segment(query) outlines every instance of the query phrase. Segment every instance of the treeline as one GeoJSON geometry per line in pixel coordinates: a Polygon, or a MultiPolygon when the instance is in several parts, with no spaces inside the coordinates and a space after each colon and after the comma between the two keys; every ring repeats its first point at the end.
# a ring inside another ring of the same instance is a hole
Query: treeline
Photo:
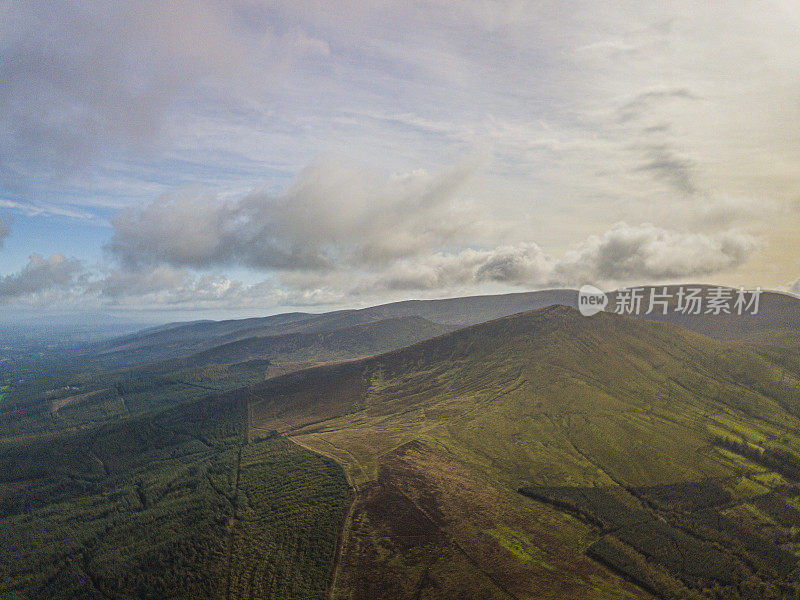
{"type": "Polygon", "coordinates": [[[791,453],[777,449],[763,449],[749,444],[746,440],[740,441],[716,435],[713,442],[716,446],[726,449],[781,475],[795,481],[800,481],[800,459],[791,453]]]}

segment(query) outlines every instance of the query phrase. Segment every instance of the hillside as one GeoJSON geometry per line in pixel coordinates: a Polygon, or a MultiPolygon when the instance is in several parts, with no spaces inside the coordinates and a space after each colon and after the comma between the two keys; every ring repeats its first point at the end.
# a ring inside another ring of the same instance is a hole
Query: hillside
{"type": "MultiPolygon", "coordinates": [[[[221,321],[201,321],[184,324],[177,323],[146,330],[91,347],[86,358],[100,366],[141,363],[183,357],[237,341],[294,334],[326,333],[382,320],[406,317],[417,317],[453,329],[548,306],[561,305],[577,307],[577,292],[573,290],[543,290],[531,292],[430,300],[414,300],[391,303],[362,309],[342,310],[319,314],[301,313],[288,313],[259,318],[221,321]]],[[[650,319],[669,322],[718,339],[732,340],[767,335],[783,328],[800,326],[800,298],[774,292],[765,292],[761,297],[760,311],[754,315],[685,315],[672,310],[665,316],[656,312],[645,316],[650,319]]],[[[648,298],[651,289],[662,290],[663,286],[643,287],[644,296],[648,298]]],[[[674,295],[678,286],[668,286],[668,291],[674,295]]],[[[709,286],[694,285],[685,287],[695,287],[707,290],[709,286]]],[[[612,307],[615,296],[613,291],[610,295],[612,307]]]]}
{"type": "Polygon", "coordinates": [[[347,531],[335,597],[392,598],[418,593],[431,597],[532,598],[716,597],[708,590],[719,589],[725,598],[776,597],[790,583],[797,550],[791,506],[798,501],[794,465],[800,450],[800,372],[740,345],[715,341],[672,325],[605,314],[586,319],[567,307],[552,307],[476,325],[378,357],[288,375],[253,387],[251,433],[280,430],[297,442],[342,462],[358,495],[347,531]],[[622,502],[636,518],[624,527],[603,520],[600,508],[579,508],[568,499],[588,488],[604,490],[599,502],[622,502]],[[670,502],[653,501],[668,484],[693,498],[692,486],[710,485],[712,500],[698,508],[675,509],[670,502]],[[659,546],[679,537],[686,551],[713,558],[713,570],[690,571],[687,555],[677,564],[669,563],[659,546]],[[729,552],[714,550],[720,543],[740,550],[729,552]]]}
{"type": "MultiPolygon", "coordinates": [[[[705,599],[784,598],[796,595],[800,538],[800,348],[789,310],[740,329],[719,328],[728,341],[712,339],[672,324],[602,313],[588,319],[565,305],[524,312],[455,330],[415,315],[359,321],[368,310],[289,318],[273,328],[313,329],[234,341],[178,360],[80,373],[70,384],[27,399],[9,394],[0,421],[0,526],[10,540],[0,562],[0,593],[11,598],[122,597],[284,598],[329,596],[336,599],[427,598],[644,598],[705,599]],[[365,355],[369,357],[327,364],[267,379],[304,361],[365,355]],[[348,511],[345,475],[355,493],[348,511]],[[147,530],[131,543],[133,527],[147,530]],[[346,513],[338,550],[334,543],[346,513]]],[[[455,315],[459,302],[445,303],[437,316],[455,315]]],[[[246,331],[226,323],[224,335],[246,331]]]]}
{"type": "Polygon", "coordinates": [[[185,355],[206,347],[210,341],[242,329],[250,329],[258,327],[263,329],[274,328],[306,319],[312,315],[305,313],[286,313],[267,317],[218,321],[197,321],[189,323],[174,323],[147,329],[137,333],[106,341],[92,346],[92,354],[103,358],[105,362],[115,361],[117,363],[145,362],[185,355]]]}
{"type": "MultiPolygon", "coordinates": [[[[667,294],[672,297],[667,315],[662,315],[657,308],[651,314],[645,315],[647,319],[671,323],[716,339],[732,341],[763,341],[787,331],[797,332],[800,327],[800,299],[794,296],[777,292],[765,291],[761,293],[757,313],[746,312],[740,315],[733,309],[730,313],[708,314],[706,305],[700,314],[685,314],[676,310],[676,298],[679,287],[687,290],[691,288],[702,290],[703,295],[708,294],[712,286],[691,284],[680,286],[666,286],[667,294]]],[[[663,294],[664,286],[648,286],[643,288],[643,296],[647,299],[652,291],[663,294]]],[[[616,292],[611,292],[610,297],[610,306],[614,306],[616,292]]],[[[642,305],[645,312],[648,307],[646,299],[642,305]]],[[[735,297],[736,290],[729,290],[735,297]]]]}
{"type": "Polygon", "coordinates": [[[389,318],[323,332],[303,333],[291,333],[279,335],[247,338],[223,344],[170,363],[176,367],[191,368],[212,364],[235,363],[255,359],[265,359],[275,362],[322,362],[380,353],[407,346],[422,340],[431,338],[449,331],[451,329],[416,316],[389,318]]]}
{"type": "Polygon", "coordinates": [[[434,300],[403,301],[369,308],[336,311],[319,314],[289,313],[260,318],[222,321],[203,321],[186,324],[174,324],[111,340],[91,349],[91,354],[110,362],[130,364],[186,356],[223,344],[249,338],[304,333],[324,333],[387,319],[416,316],[451,328],[482,322],[495,318],[555,304],[575,304],[576,292],[567,290],[548,290],[543,291],[434,300]]]}

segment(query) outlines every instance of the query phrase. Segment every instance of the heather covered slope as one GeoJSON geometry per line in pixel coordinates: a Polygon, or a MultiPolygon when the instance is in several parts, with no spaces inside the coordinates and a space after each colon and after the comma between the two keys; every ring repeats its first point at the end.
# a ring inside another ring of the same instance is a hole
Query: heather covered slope
{"type": "MultiPolygon", "coordinates": [[[[796,548],[792,526],[761,515],[757,505],[771,502],[773,513],[794,502],[792,458],[800,453],[800,371],[741,345],[719,342],[672,325],[603,314],[587,319],[567,307],[551,307],[470,327],[378,357],[296,373],[253,388],[252,431],[276,430],[344,464],[358,495],[341,562],[335,597],[377,598],[384,597],[466,597],[471,589],[484,597],[551,598],[584,597],[715,597],[705,590],[719,587],[727,598],[747,597],[744,587],[762,590],[764,598],[787,584],[788,571],[772,572],[745,545],[739,554],[714,555],[724,567],[692,578],[675,565],[666,565],[635,540],[614,538],[594,517],[539,498],[534,501],[516,492],[521,488],[603,488],[633,510],[645,510],[660,522],[664,519],[631,489],[714,481],[728,501],[710,508],[748,532],[759,531],[764,543],[791,569],[796,548]],[[616,551],[646,574],[613,563],[616,551]]],[[[687,547],[702,552],[709,546],[734,534],[696,526],[687,547]]],[[[653,533],[644,528],[642,538],[664,540],[673,529],[653,533]]]]}

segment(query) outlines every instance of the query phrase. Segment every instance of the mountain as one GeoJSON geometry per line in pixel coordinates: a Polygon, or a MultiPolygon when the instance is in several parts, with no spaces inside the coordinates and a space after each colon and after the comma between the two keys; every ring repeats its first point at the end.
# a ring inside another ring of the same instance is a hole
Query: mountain
{"type": "Polygon", "coordinates": [[[603,313],[585,318],[576,311],[577,292],[553,292],[400,303],[359,310],[165,326],[58,357],[59,363],[3,361],[0,401],[0,525],[9,542],[0,553],[0,596],[14,598],[182,597],[235,600],[241,598],[623,598],[728,599],[797,598],[800,545],[800,335],[796,298],[765,295],[758,315],[665,315],[662,321],[603,313]],[[275,377],[319,360],[325,364],[275,377]]]}
{"type": "Polygon", "coordinates": [[[324,362],[380,353],[399,348],[448,332],[452,329],[415,316],[389,318],[322,332],[289,333],[280,335],[247,338],[218,345],[212,348],[168,363],[176,368],[192,368],[213,364],[242,362],[258,358],[278,362],[324,362]]]}
{"type": "Polygon", "coordinates": [[[458,597],[513,598],[620,598],[644,597],[711,598],[784,597],[796,584],[797,549],[793,508],[800,493],[794,482],[800,473],[800,370],[760,354],[748,345],[717,341],[674,325],[602,313],[587,319],[568,307],[556,306],[475,325],[380,356],[293,373],[250,388],[251,437],[276,431],[343,464],[356,493],[336,576],[335,598],[458,597]]]}
{"type": "MultiPolygon", "coordinates": [[[[170,324],[108,341],[92,347],[88,354],[101,360],[101,365],[144,362],[183,357],[234,342],[252,338],[274,338],[281,335],[325,333],[383,320],[405,317],[418,317],[452,329],[479,323],[505,316],[554,305],[577,307],[578,291],[562,289],[432,300],[410,300],[361,309],[334,311],[320,314],[288,313],[259,318],[221,321],[198,321],[186,324],[170,324]]],[[[782,329],[800,327],[800,299],[776,292],[763,292],[757,314],[685,314],[675,311],[675,297],[679,286],[666,286],[667,292],[673,297],[668,314],[662,315],[658,311],[640,315],[649,319],[669,322],[718,339],[734,340],[769,335],[782,329]]],[[[647,312],[647,300],[652,292],[662,293],[664,286],[646,286],[641,288],[644,299],[642,313],[647,312]]],[[[707,294],[711,286],[689,285],[680,287],[701,289],[707,294]]],[[[618,292],[611,292],[609,310],[613,309],[618,292]]]]}
{"type": "Polygon", "coordinates": [[[173,323],[143,330],[137,333],[105,341],[92,347],[90,353],[104,358],[106,362],[126,363],[147,362],[184,355],[205,348],[211,340],[227,335],[239,330],[258,326],[262,328],[277,327],[305,319],[313,315],[305,313],[286,313],[267,317],[218,321],[196,321],[189,323],[173,323]]]}
{"type": "MultiPolygon", "coordinates": [[[[641,288],[643,297],[642,312],[647,313],[649,309],[648,301],[652,294],[665,294],[670,298],[666,316],[657,308],[644,316],[649,319],[676,324],[701,334],[722,340],[759,342],[786,331],[798,331],[800,327],[800,299],[794,296],[778,292],[764,291],[759,295],[758,304],[740,314],[734,308],[737,290],[697,284],[676,286],[646,286],[641,288]],[[687,314],[677,310],[678,293],[682,289],[687,292],[691,289],[700,290],[700,295],[707,299],[714,289],[721,289],[732,296],[732,300],[729,305],[730,312],[708,312],[709,307],[706,303],[702,306],[700,314],[687,314]]],[[[613,310],[620,292],[616,291],[609,294],[610,301],[608,310],[613,310]]],[[[752,299],[748,293],[747,300],[752,299]]]]}
{"type": "Polygon", "coordinates": [[[108,362],[124,363],[147,362],[190,355],[223,344],[254,337],[271,337],[290,334],[311,333],[323,333],[382,320],[403,317],[419,317],[452,328],[481,322],[495,318],[555,304],[575,305],[577,292],[566,290],[543,291],[434,300],[419,300],[398,302],[364,309],[335,311],[316,315],[305,313],[289,313],[260,318],[222,321],[202,321],[185,324],[175,324],[108,341],[91,349],[89,353],[102,357],[108,362]]]}

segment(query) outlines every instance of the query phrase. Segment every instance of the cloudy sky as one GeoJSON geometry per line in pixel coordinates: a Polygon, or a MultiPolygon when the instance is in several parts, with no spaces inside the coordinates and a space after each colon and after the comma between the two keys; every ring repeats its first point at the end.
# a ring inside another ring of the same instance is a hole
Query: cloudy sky
{"type": "Polygon", "coordinates": [[[191,2],[9,2],[0,5],[0,310],[162,311],[164,315],[228,316],[363,305],[409,297],[435,297],[592,284],[608,288],[629,284],[693,281],[800,291],[800,49],[800,5],[789,2],[612,2],[514,1],[275,2],[251,0],[191,2]]]}

